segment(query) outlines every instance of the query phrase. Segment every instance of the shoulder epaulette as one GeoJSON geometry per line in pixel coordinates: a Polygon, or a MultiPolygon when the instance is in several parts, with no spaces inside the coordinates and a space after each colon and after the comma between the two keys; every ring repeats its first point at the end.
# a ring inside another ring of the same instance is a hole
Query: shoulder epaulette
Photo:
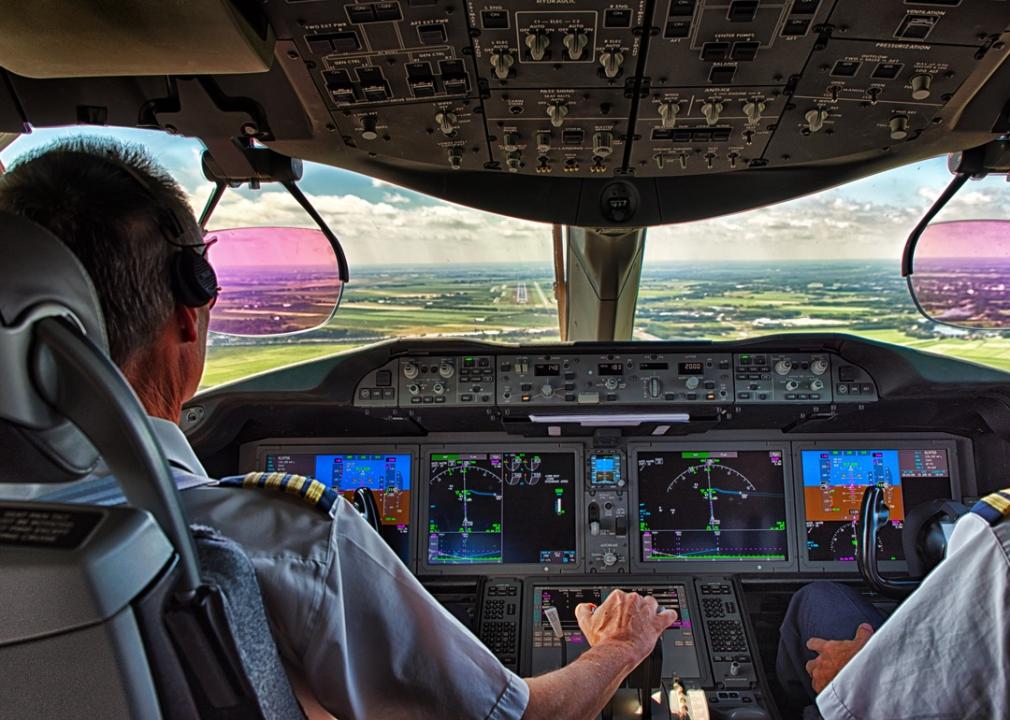
{"type": "Polygon", "coordinates": [[[328,514],[340,497],[338,493],[317,480],[299,475],[276,472],[250,472],[245,475],[225,477],[219,480],[218,484],[225,487],[266,489],[291,494],[299,497],[310,505],[328,514]]]}
{"type": "Polygon", "coordinates": [[[994,526],[1005,518],[1010,517],[1010,489],[1004,489],[991,494],[981,499],[972,507],[971,512],[982,517],[992,526],[994,526]]]}

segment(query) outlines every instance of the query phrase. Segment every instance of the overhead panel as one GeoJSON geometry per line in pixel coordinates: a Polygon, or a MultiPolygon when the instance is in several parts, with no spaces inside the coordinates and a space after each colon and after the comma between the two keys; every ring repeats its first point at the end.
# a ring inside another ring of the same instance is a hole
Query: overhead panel
{"type": "MultiPolygon", "coordinates": [[[[382,1],[299,0],[267,4],[277,36],[291,35],[331,115],[334,140],[383,166],[585,179],[710,175],[864,156],[915,141],[944,121],[947,103],[992,53],[1007,53],[998,36],[1010,22],[1010,2],[1003,0],[932,0],[928,2],[870,2],[855,0],[636,0],[601,3],[590,0],[406,0],[382,1]]],[[[968,87],[975,88],[984,78],[980,71],[968,87]]]]}
{"type": "Polygon", "coordinates": [[[474,101],[478,94],[471,63],[464,53],[470,45],[465,15],[450,4],[407,0],[400,2],[362,2],[352,3],[310,2],[297,4],[298,20],[288,25],[298,29],[300,45],[321,93],[332,110],[344,142],[367,153],[445,167],[479,169],[488,161],[483,119],[473,115],[481,109],[474,101]]]}

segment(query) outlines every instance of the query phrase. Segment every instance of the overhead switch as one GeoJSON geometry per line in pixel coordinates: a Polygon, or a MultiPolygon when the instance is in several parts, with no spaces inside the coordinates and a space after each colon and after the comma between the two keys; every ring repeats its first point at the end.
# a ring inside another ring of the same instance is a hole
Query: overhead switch
{"type": "Polygon", "coordinates": [[[457,117],[454,113],[446,111],[441,111],[435,114],[435,121],[443,135],[450,137],[455,135],[458,128],[457,117]]]}
{"type": "Polygon", "coordinates": [[[762,115],[766,108],[766,104],[763,100],[757,99],[752,99],[744,104],[743,109],[748,125],[756,125],[761,121],[762,115]]]}
{"type": "Polygon", "coordinates": [[[542,155],[548,153],[551,147],[551,135],[550,131],[545,131],[543,130],[536,133],[536,145],[538,153],[542,155]]]}
{"type": "Polygon", "coordinates": [[[677,115],[680,113],[681,107],[679,103],[671,101],[659,103],[658,110],[661,120],[662,128],[667,129],[675,128],[677,115]]]}
{"type": "Polygon", "coordinates": [[[822,128],[829,115],[828,111],[823,109],[818,108],[807,111],[804,116],[806,124],[806,129],[811,133],[819,132],[822,128]]]}
{"type": "Polygon", "coordinates": [[[449,149],[448,156],[450,167],[454,170],[462,169],[463,150],[460,146],[456,146],[449,149]]]}
{"type": "Polygon", "coordinates": [[[515,132],[506,132],[503,137],[503,149],[507,152],[513,152],[518,150],[519,140],[519,134],[515,132]]]}
{"type": "Polygon", "coordinates": [[[596,132],[593,137],[593,154],[598,157],[603,158],[607,158],[613,153],[613,136],[611,132],[596,132]]]}
{"type": "Polygon", "coordinates": [[[367,116],[362,119],[362,137],[366,140],[374,140],[378,138],[377,125],[377,116],[367,116]]]}
{"type": "Polygon", "coordinates": [[[500,48],[492,52],[490,60],[491,64],[496,76],[500,80],[506,80],[515,61],[514,57],[505,49],[500,48]]]}
{"type": "Polygon", "coordinates": [[[702,104],[701,111],[708,125],[713,125],[717,124],[724,109],[724,105],[720,102],[715,100],[710,100],[702,104]]]}
{"type": "Polygon", "coordinates": [[[565,34],[563,38],[563,44],[567,51],[569,57],[572,61],[576,61],[580,60],[586,47],[588,46],[589,39],[587,34],[583,30],[579,29],[565,34]]]}
{"type": "Polygon", "coordinates": [[[605,76],[612,79],[617,77],[620,73],[624,59],[624,55],[619,50],[613,49],[608,49],[600,54],[600,63],[603,68],[605,76]]]}
{"type": "Polygon", "coordinates": [[[519,151],[513,151],[508,153],[506,160],[506,164],[509,172],[518,172],[522,165],[521,155],[519,151]]]}
{"type": "Polygon", "coordinates": [[[562,102],[554,102],[547,105],[547,113],[553,127],[562,127],[565,119],[568,113],[568,109],[566,104],[562,102]]]}
{"type": "Polygon", "coordinates": [[[532,30],[526,37],[525,42],[531,57],[535,61],[539,61],[543,60],[550,45],[550,39],[546,32],[542,30],[532,30]]]}
{"type": "Polygon", "coordinates": [[[920,101],[925,100],[929,98],[931,93],[931,88],[932,76],[923,74],[915,76],[911,79],[912,95],[912,99],[920,101]]]}
{"type": "Polygon", "coordinates": [[[890,139],[898,141],[905,140],[909,134],[909,118],[905,115],[896,115],[891,118],[888,125],[890,133],[890,139]]]}

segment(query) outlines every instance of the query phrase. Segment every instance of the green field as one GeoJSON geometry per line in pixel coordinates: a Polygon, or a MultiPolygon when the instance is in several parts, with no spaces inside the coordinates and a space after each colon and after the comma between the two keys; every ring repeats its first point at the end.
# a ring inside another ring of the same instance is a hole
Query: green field
{"type": "MultiPolygon", "coordinates": [[[[635,321],[636,340],[739,340],[777,333],[844,332],[1010,371],[1010,337],[995,333],[973,333],[937,326],[921,317],[913,306],[905,284],[891,264],[859,262],[763,264],[752,263],[694,264],[662,264],[644,268],[635,321]]],[[[309,360],[392,337],[451,337],[494,342],[521,343],[558,342],[559,334],[550,266],[461,266],[409,268],[367,268],[357,271],[354,283],[347,286],[341,308],[331,324],[311,333],[261,342],[213,338],[202,386],[206,388],[289,364],[309,360]]]]}

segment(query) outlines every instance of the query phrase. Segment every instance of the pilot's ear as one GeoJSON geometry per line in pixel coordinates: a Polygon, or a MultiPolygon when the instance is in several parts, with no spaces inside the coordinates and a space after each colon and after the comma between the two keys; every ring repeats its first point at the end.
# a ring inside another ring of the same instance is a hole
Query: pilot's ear
{"type": "Polygon", "coordinates": [[[199,338],[199,325],[198,308],[190,307],[181,303],[176,303],[174,316],[175,324],[178,329],[178,338],[180,343],[189,343],[196,342],[199,338]]]}

